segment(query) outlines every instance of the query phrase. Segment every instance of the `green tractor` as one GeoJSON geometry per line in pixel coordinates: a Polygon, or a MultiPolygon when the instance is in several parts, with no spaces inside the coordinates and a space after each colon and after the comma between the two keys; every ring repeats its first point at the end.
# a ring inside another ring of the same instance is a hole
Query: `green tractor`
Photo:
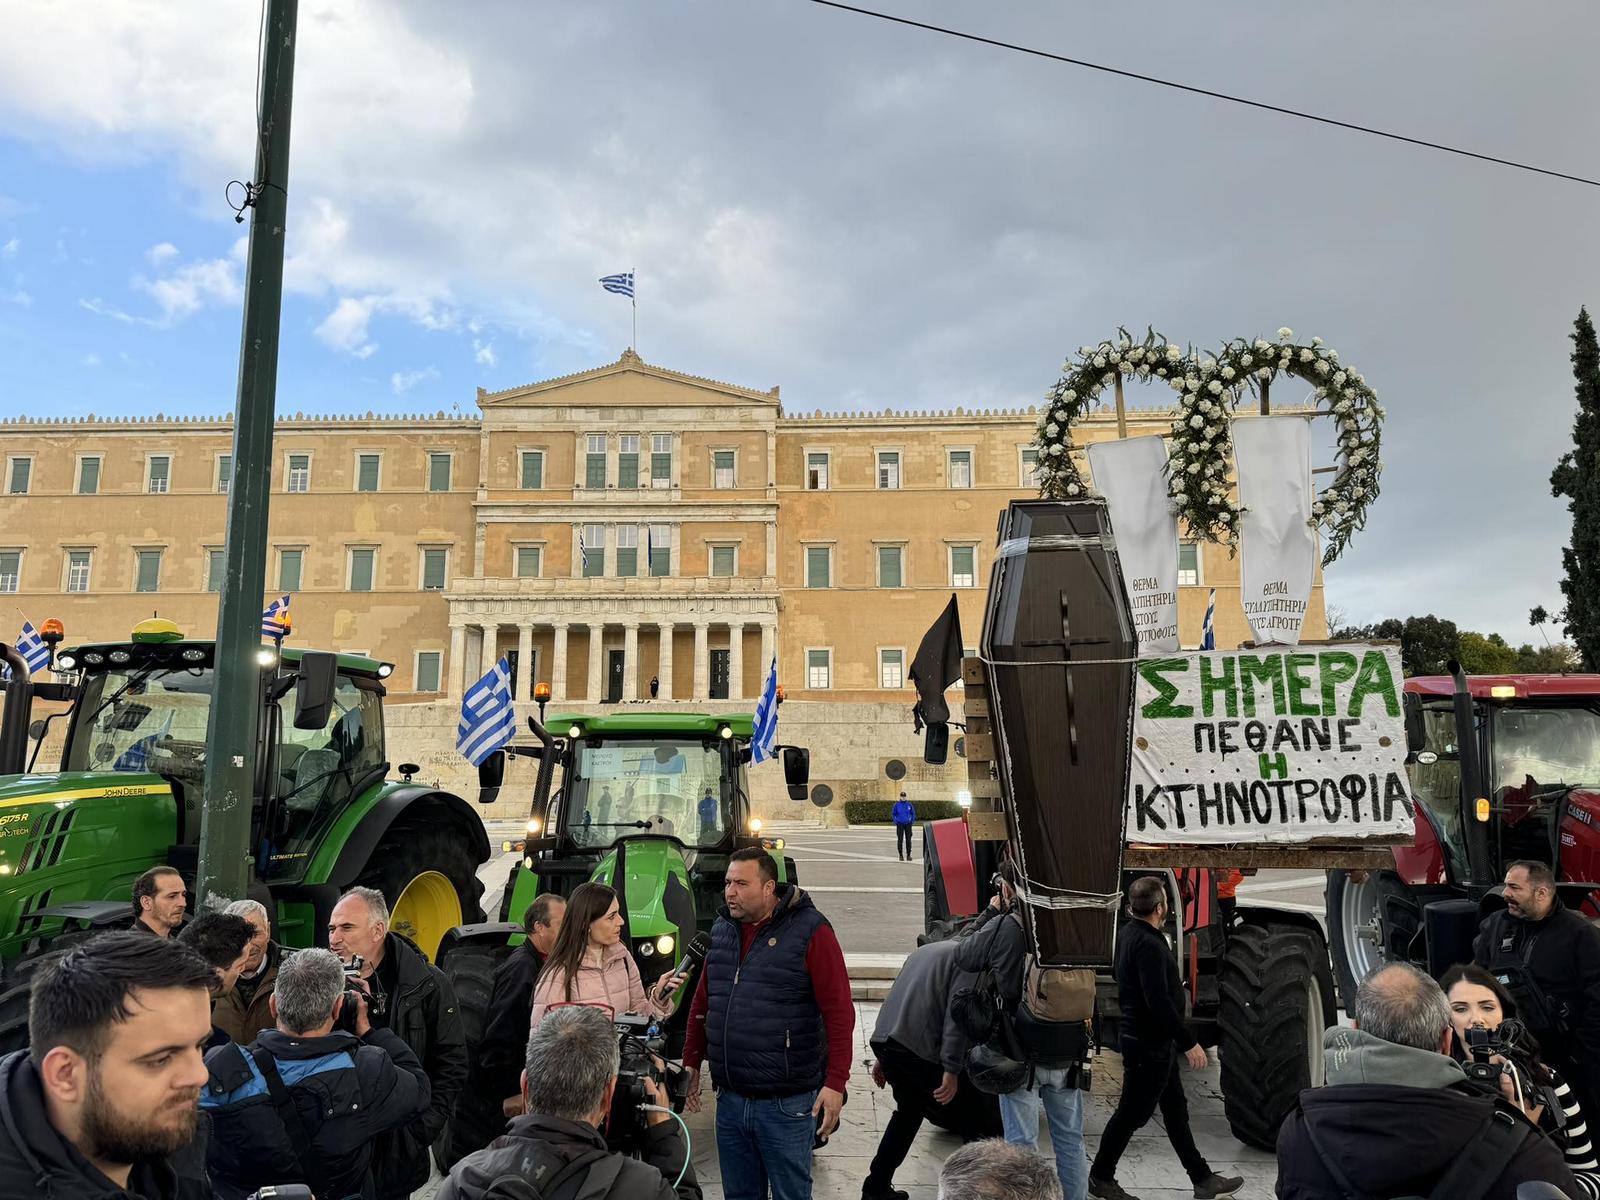
{"type": "MultiPolygon", "coordinates": [[[[131,924],[131,884],[149,866],[171,864],[193,885],[198,858],[206,733],[214,686],[214,642],[185,640],[171,621],[142,621],[129,641],[78,646],[55,657],[56,673],[68,682],[35,682],[8,649],[13,675],[4,684],[0,732],[0,994],[0,1050],[25,1041],[27,983],[40,962],[72,940],[131,924]],[[34,773],[42,745],[54,721],[66,721],[58,772],[34,773]],[[36,699],[57,710],[40,720],[30,720],[36,699]]],[[[464,799],[411,781],[420,768],[401,763],[402,781],[391,780],[383,717],[384,681],[393,668],[368,657],[263,646],[260,655],[261,716],[249,845],[237,849],[254,864],[249,895],[268,905],[277,939],[293,947],[325,945],[328,916],[341,891],[358,884],[382,890],[392,910],[392,925],[432,958],[449,929],[482,919],[479,867],[490,857],[482,820],[464,799]]]]}
{"type": "MultiPolygon", "coordinates": [[[[497,962],[521,941],[521,923],[530,904],[543,892],[565,896],[584,881],[604,882],[620,892],[625,938],[647,987],[674,967],[696,934],[709,931],[720,905],[729,855],[742,847],[763,846],[773,855],[780,883],[796,881],[795,862],[783,854],[783,840],[761,837],[761,821],[752,814],[747,784],[753,726],[751,715],[664,714],[652,712],[601,716],[555,715],[547,727],[530,717],[534,743],[510,745],[480,766],[481,800],[493,800],[503,782],[507,757],[529,757],[538,762],[526,838],[502,844],[502,852],[517,852],[501,897],[498,922],[454,929],[439,952],[441,966],[454,980],[469,1035],[479,1028],[497,962]]],[[[809,751],[787,745],[780,749],[789,796],[804,799],[809,775],[809,751]]],[[[687,1005],[682,1003],[666,1031],[674,1051],[680,1043],[687,1005]]]]}

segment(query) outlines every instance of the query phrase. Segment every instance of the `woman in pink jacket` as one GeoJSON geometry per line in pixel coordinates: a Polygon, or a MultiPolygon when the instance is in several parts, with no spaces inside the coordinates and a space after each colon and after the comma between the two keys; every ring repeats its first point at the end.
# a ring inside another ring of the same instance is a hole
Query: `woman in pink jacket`
{"type": "Polygon", "coordinates": [[[540,972],[532,1001],[531,1025],[536,1027],[549,1006],[570,1003],[609,1007],[614,1015],[632,1013],[659,1018],[670,1016],[676,1006],[670,995],[682,984],[682,976],[665,975],[647,995],[631,954],[621,940],[623,923],[616,891],[604,884],[586,883],[576,888],[570,897],[562,926],[549,958],[540,972]]]}

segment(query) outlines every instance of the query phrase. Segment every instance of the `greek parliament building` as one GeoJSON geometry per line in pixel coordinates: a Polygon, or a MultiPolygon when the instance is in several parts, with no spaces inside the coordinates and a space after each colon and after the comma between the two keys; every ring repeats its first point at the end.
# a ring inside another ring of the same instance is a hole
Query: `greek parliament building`
{"type": "MultiPolygon", "coordinates": [[[[749,709],[775,653],[785,693],[780,737],[812,748],[814,781],[830,783],[839,799],[894,795],[884,768],[899,758],[915,795],[956,796],[965,767],[926,768],[911,730],[908,668],[920,638],[955,591],[968,647],[978,642],[998,516],[1010,499],[1034,495],[1033,410],[851,413],[786,412],[778,394],[656,368],[629,351],[602,368],[477,396],[481,416],[279,416],[273,450],[267,594],[291,593],[295,644],[360,651],[393,662],[390,759],[413,758],[446,783],[468,786],[466,764],[452,753],[460,692],[501,654],[513,664],[519,701],[545,680],[557,706],[626,705],[656,703],[749,709]]],[[[73,642],[124,637],[135,622],[158,612],[197,638],[214,633],[231,464],[232,420],[154,417],[126,419],[18,417],[1,420],[0,630],[57,616],[73,642]]],[[[1238,562],[1216,546],[1182,546],[1180,620],[1184,644],[1197,644],[1209,587],[1217,588],[1217,644],[1232,646],[1250,635],[1237,599],[1238,562]]],[[[1169,411],[1131,412],[1129,434],[1164,432],[1169,411]]],[[[758,803],[782,814],[782,779],[755,778],[758,803]]],[[[1319,578],[1305,632],[1312,638],[1325,629],[1319,578]]],[[[1109,414],[1087,422],[1084,439],[1118,436],[1109,414]]]]}

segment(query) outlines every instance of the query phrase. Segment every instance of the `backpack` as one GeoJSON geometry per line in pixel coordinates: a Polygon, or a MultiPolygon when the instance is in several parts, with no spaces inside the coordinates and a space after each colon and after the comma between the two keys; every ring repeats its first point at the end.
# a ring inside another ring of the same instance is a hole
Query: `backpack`
{"type": "Polygon", "coordinates": [[[1025,969],[1023,995],[1013,1021],[1013,1030],[1017,1043],[1031,1062],[1044,1067],[1058,1068],[1078,1066],[1088,1058],[1090,1046],[1090,1023],[1094,1014],[1096,979],[1093,969],[1044,967],[1030,959],[1025,969]]]}
{"type": "MultiPolygon", "coordinates": [[[[1394,1200],[1480,1200],[1500,1177],[1533,1129],[1529,1122],[1497,1109],[1468,1143],[1464,1151],[1439,1178],[1427,1197],[1402,1196],[1394,1200]]],[[[1305,1132],[1314,1152],[1345,1200],[1375,1200],[1371,1195],[1355,1187],[1323,1146],[1311,1122],[1302,1118],[1301,1127],[1305,1132]]]]}
{"type": "Polygon", "coordinates": [[[615,1184],[625,1162],[622,1156],[605,1150],[597,1149],[577,1157],[556,1173],[542,1187],[526,1174],[509,1173],[496,1177],[483,1194],[485,1200],[548,1200],[573,1178],[583,1174],[582,1183],[572,1200],[599,1200],[608,1195],[615,1184]]]}
{"type": "Polygon", "coordinates": [[[950,1003],[952,1016],[972,1045],[983,1045],[994,1039],[1000,1031],[1002,1006],[997,981],[992,970],[987,967],[977,974],[972,984],[957,988],[952,995],[950,1003]]]}

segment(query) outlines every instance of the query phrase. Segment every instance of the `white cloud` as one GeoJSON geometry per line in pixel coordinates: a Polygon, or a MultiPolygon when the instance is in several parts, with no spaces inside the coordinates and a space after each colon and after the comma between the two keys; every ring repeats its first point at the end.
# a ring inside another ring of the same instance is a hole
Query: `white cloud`
{"type": "Polygon", "coordinates": [[[98,353],[90,352],[83,357],[82,365],[86,367],[97,367],[101,365],[101,357],[98,353]]]}
{"type": "Polygon", "coordinates": [[[429,367],[424,369],[392,373],[390,381],[392,389],[397,396],[410,391],[421,383],[440,379],[440,374],[436,368],[429,367]]]}
{"type": "Polygon", "coordinates": [[[0,293],[0,299],[23,308],[31,307],[33,299],[30,293],[20,287],[8,292],[0,293]]]}
{"type": "Polygon", "coordinates": [[[13,237],[0,247],[0,258],[10,259],[15,257],[19,251],[21,246],[21,239],[18,237],[13,237]]]}
{"type": "Polygon", "coordinates": [[[149,248],[146,252],[145,256],[148,262],[155,266],[159,266],[171,259],[179,256],[180,252],[171,242],[163,242],[149,248]]]}
{"type": "Polygon", "coordinates": [[[315,335],[328,346],[351,354],[360,359],[368,358],[376,351],[377,345],[368,340],[368,329],[375,302],[372,298],[358,299],[346,296],[315,330],[315,335]]]}
{"type": "Polygon", "coordinates": [[[176,323],[198,311],[208,303],[237,305],[242,302],[243,288],[238,265],[229,259],[211,259],[184,265],[168,276],[152,280],[136,277],[133,286],[151,297],[163,311],[154,324],[165,327],[176,323]]]}
{"type": "Polygon", "coordinates": [[[476,364],[491,367],[497,366],[498,359],[492,342],[482,342],[474,337],[473,343],[476,364]]]}
{"type": "Polygon", "coordinates": [[[151,324],[148,318],[140,318],[107,304],[99,297],[87,299],[80,298],[78,302],[81,307],[88,311],[123,323],[134,324],[151,324]]]}

